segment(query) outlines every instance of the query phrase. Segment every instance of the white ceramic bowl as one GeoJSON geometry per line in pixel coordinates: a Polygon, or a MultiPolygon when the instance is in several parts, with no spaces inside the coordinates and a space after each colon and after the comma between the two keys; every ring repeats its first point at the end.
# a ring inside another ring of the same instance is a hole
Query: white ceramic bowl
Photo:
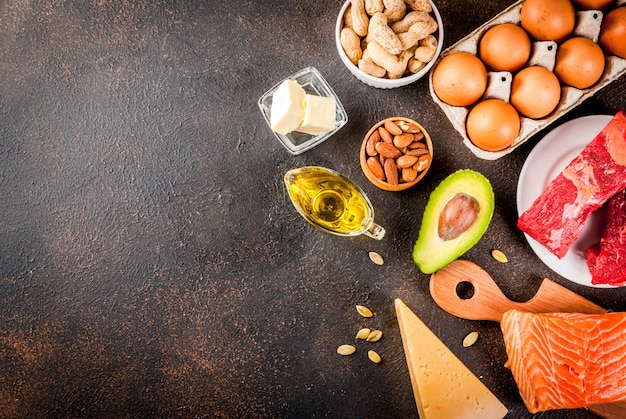
{"type": "Polygon", "coordinates": [[[340,33],[343,26],[343,17],[346,10],[351,2],[347,0],[341,9],[336,22],[335,35],[337,50],[342,61],[352,74],[364,83],[373,87],[385,89],[396,88],[410,84],[420,79],[429,72],[440,54],[443,46],[444,36],[444,32],[442,20],[439,11],[435,5],[431,0],[432,11],[431,13],[437,22],[438,28],[436,35],[438,43],[435,55],[431,61],[422,69],[418,72],[398,79],[390,79],[375,77],[364,72],[350,61],[344,51],[340,41],[340,33]]]}

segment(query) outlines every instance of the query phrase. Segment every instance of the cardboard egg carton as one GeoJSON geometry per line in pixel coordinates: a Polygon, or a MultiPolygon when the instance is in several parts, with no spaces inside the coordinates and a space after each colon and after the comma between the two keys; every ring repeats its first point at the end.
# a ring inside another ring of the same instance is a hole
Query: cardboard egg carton
{"type": "MultiPolygon", "coordinates": [[[[535,120],[521,116],[521,127],[519,135],[509,147],[503,150],[495,152],[483,150],[475,146],[468,138],[465,127],[466,117],[471,107],[459,107],[451,106],[439,100],[433,89],[432,76],[436,63],[429,75],[430,92],[433,99],[443,110],[457,131],[462,135],[464,144],[478,157],[487,160],[495,160],[513,151],[531,137],[602,88],[613,81],[626,72],[626,60],[618,57],[605,55],[606,59],[604,72],[599,81],[589,88],[582,90],[562,85],[560,102],[552,113],[543,118],[535,120]]],[[[453,52],[467,52],[474,55],[478,55],[478,42],[485,31],[495,25],[503,23],[513,23],[519,25],[521,18],[520,12],[523,0],[520,0],[450,47],[444,50],[438,60],[453,52]]],[[[577,12],[576,25],[572,36],[583,36],[597,42],[604,12],[594,10],[577,12]]],[[[488,72],[488,84],[483,99],[490,98],[498,98],[509,102],[513,74],[509,72],[488,72]]],[[[558,46],[554,41],[532,42],[531,49],[531,56],[526,66],[535,65],[541,65],[552,71],[555,65],[556,53],[558,46]]],[[[626,0],[619,0],[618,5],[626,4],[626,0]]]]}

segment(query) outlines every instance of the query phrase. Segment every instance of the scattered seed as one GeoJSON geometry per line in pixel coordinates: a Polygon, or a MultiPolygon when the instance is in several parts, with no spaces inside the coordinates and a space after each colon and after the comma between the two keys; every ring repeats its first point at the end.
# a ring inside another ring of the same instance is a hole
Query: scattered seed
{"type": "Polygon", "coordinates": [[[382,337],[383,336],[383,332],[380,330],[373,330],[366,339],[366,341],[371,342],[375,342],[379,341],[382,337]]]}
{"type": "Polygon", "coordinates": [[[363,328],[359,330],[356,336],[356,339],[360,339],[363,340],[368,339],[369,336],[371,332],[372,331],[368,328],[363,328]]]}
{"type": "Polygon", "coordinates": [[[382,362],[382,359],[378,353],[372,350],[369,350],[368,353],[368,357],[371,361],[375,363],[379,363],[382,362]]]}
{"type": "Polygon", "coordinates": [[[504,263],[508,262],[508,259],[506,255],[502,252],[496,249],[493,249],[491,252],[492,257],[496,260],[502,263],[504,263]]]}
{"type": "Polygon", "coordinates": [[[479,333],[475,331],[470,333],[464,338],[463,342],[463,346],[466,347],[472,346],[477,340],[479,335],[479,333]]]}
{"type": "Polygon", "coordinates": [[[351,345],[346,344],[339,346],[337,349],[337,353],[341,355],[345,356],[353,354],[356,350],[357,349],[353,346],[351,345]]]}
{"type": "Polygon", "coordinates": [[[368,318],[373,316],[373,314],[370,309],[364,306],[360,305],[356,305],[356,309],[360,315],[364,317],[368,317],[368,318]]]}
{"type": "Polygon", "coordinates": [[[372,262],[378,265],[383,265],[384,263],[384,261],[382,257],[379,253],[371,251],[370,253],[369,251],[369,256],[372,262]]]}

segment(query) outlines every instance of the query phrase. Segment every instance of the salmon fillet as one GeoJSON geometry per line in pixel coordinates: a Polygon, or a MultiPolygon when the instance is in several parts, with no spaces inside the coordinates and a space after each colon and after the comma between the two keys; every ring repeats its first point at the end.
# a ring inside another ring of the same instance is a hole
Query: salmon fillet
{"type": "Polygon", "coordinates": [[[532,413],[556,409],[570,409],[586,407],[595,404],[626,401],[626,312],[598,314],[562,313],[539,314],[510,310],[503,314],[501,325],[508,357],[507,366],[511,371],[527,409],[532,413]]]}
{"type": "Polygon", "coordinates": [[[540,243],[559,258],[563,258],[571,246],[579,237],[590,214],[599,208],[616,193],[626,188],[626,113],[620,110],[594,139],[585,148],[578,156],[574,158],[558,176],[549,183],[545,190],[519,218],[517,224],[521,230],[540,243]]]}

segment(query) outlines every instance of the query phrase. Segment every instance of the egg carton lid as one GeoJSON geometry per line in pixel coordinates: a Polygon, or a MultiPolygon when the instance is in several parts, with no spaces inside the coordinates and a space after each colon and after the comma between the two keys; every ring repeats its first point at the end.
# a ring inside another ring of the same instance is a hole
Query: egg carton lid
{"type": "MultiPolygon", "coordinates": [[[[429,73],[429,82],[431,97],[442,109],[456,130],[462,135],[464,144],[478,157],[485,160],[496,160],[510,153],[538,132],[572,109],[626,72],[626,60],[616,56],[606,56],[604,72],[599,81],[589,88],[581,90],[570,86],[562,86],[560,100],[555,110],[542,119],[533,119],[520,116],[521,127],[519,135],[510,146],[503,150],[494,152],[484,150],[476,146],[469,140],[465,127],[465,121],[471,107],[458,107],[449,105],[441,101],[434,92],[432,80],[432,76],[438,62],[447,55],[454,52],[467,52],[477,56],[478,50],[478,41],[486,30],[498,24],[511,23],[519,25],[521,18],[521,8],[524,0],[519,0],[453,45],[445,49],[429,73]]],[[[576,26],[571,36],[582,36],[597,42],[604,13],[598,10],[577,11],[576,26]]],[[[509,101],[513,74],[509,72],[488,72],[487,89],[481,99],[496,98],[509,101]]],[[[557,43],[552,41],[540,41],[531,43],[531,55],[526,66],[533,65],[540,65],[552,71],[555,65],[556,54],[558,47],[557,43]]],[[[626,0],[618,0],[617,7],[626,4],[626,0]]]]}

